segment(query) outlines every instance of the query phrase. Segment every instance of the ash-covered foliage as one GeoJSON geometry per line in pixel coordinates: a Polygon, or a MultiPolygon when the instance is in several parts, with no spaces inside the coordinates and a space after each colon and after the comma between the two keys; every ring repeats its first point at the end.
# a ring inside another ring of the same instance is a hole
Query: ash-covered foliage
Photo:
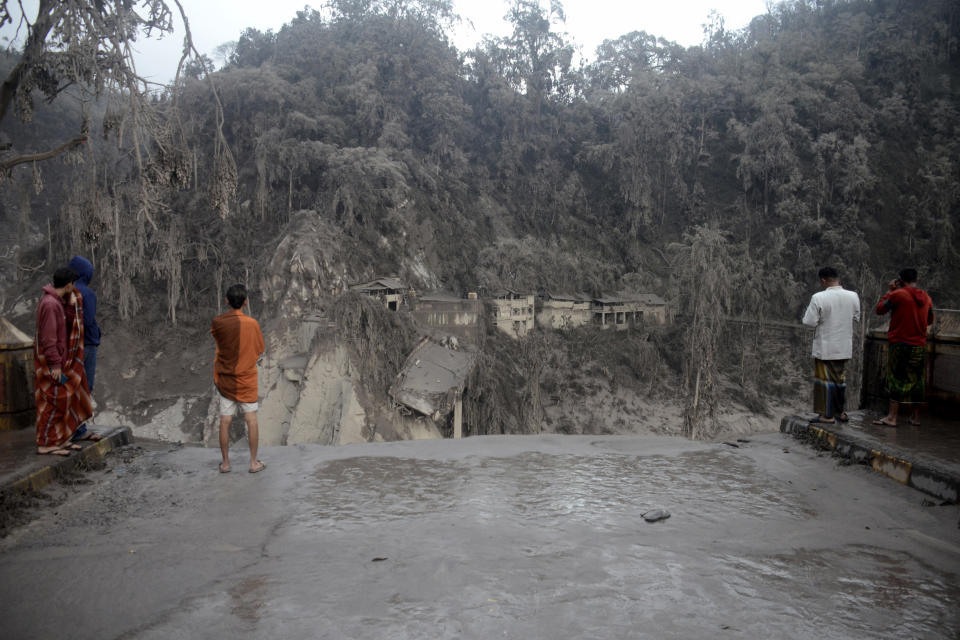
{"type": "Polygon", "coordinates": [[[406,357],[415,345],[418,335],[407,314],[389,311],[376,299],[354,292],[348,292],[338,297],[331,305],[329,313],[336,326],[337,340],[349,348],[354,366],[359,369],[360,379],[367,390],[380,395],[382,400],[386,399],[388,389],[401,369],[406,357]]]}
{"type": "MultiPolygon", "coordinates": [[[[103,285],[133,313],[144,288],[162,285],[171,321],[179,308],[194,307],[219,273],[261,268],[252,257],[281,232],[293,211],[312,208],[364,248],[349,268],[354,274],[397,273],[414,285],[470,290],[477,286],[599,291],[637,285],[676,299],[692,293],[668,290],[676,275],[669,248],[706,223],[727,234],[735,254],[751,257],[752,289],[761,292],[763,316],[794,319],[822,264],[834,264],[848,286],[865,291],[907,263],[918,267],[938,306],[960,305],[956,282],[960,276],[960,156],[957,101],[960,18],[952,0],[794,0],[777,3],[740,32],[711,20],[703,45],[685,48],[639,31],[605,42],[584,67],[574,67],[558,3],[520,2],[511,11],[512,33],[466,53],[454,50],[446,37],[453,5],[445,1],[353,2],[334,0],[324,11],[302,10],[276,33],[247,29],[224,67],[209,78],[188,78],[156,101],[154,114],[160,121],[145,175],[169,175],[148,190],[122,164],[136,162],[129,149],[84,158],[77,179],[47,169],[44,182],[62,179],[77,185],[68,225],[54,226],[53,252],[99,255],[107,262],[103,285]],[[222,139],[236,160],[236,188],[227,203],[222,157],[222,139]]],[[[11,196],[3,203],[13,223],[24,206],[11,196]]],[[[14,177],[33,182],[22,166],[14,177]]]]}
{"type": "MultiPolygon", "coordinates": [[[[563,24],[561,2],[510,2],[512,33],[462,53],[449,44],[452,3],[447,0],[331,0],[322,11],[300,10],[277,33],[246,29],[224,67],[207,77],[190,75],[151,104],[148,141],[95,145],[36,171],[17,165],[0,196],[4,226],[18,230],[12,262],[21,275],[78,252],[96,258],[105,309],[127,317],[159,296],[170,323],[212,305],[223,281],[257,279],[296,211],[310,210],[349,239],[349,261],[331,267],[340,280],[355,281],[390,272],[416,288],[553,290],[557,292],[646,291],[664,296],[689,330],[677,349],[659,350],[660,361],[681,362],[684,395],[696,400],[697,422],[707,421],[723,376],[777,366],[756,343],[733,348],[720,339],[723,316],[796,321],[817,284],[817,268],[830,263],[869,309],[880,289],[902,266],[915,266],[938,307],[960,305],[960,64],[960,15],[955,0],[783,0],[738,32],[710,19],[702,45],[686,48],[640,31],[607,41],[579,68],[563,24]],[[708,237],[722,238],[724,278],[689,261],[708,237]],[[66,184],[57,202],[46,200],[43,184],[66,184]]],[[[477,429],[535,431],[541,415],[534,346],[512,346],[496,337],[482,354],[470,421],[477,429]],[[492,402],[514,397],[513,413],[492,402]]],[[[349,331],[390,329],[352,302],[349,331]]],[[[393,372],[401,359],[377,338],[362,346],[393,372]]],[[[756,383],[740,374],[744,399],[758,406],[756,383]]],[[[786,384],[782,371],[764,377],[786,384]]]]}
{"type": "Polygon", "coordinates": [[[464,400],[465,433],[476,435],[508,433],[537,433],[544,429],[544,405],[561,400],[585,401],[601,387],[612,393],[625,389],[639,397],[662,398],[674,396],[678,385],[679,362],[671,363],[669,353],[677,347],[674,330],[667,328],[636,328],[626,331],[600,331],[591,327],[557,331],[535,331],[518,342],[495,330],[485,335],[477,366],[467,382],[464,400]]]}

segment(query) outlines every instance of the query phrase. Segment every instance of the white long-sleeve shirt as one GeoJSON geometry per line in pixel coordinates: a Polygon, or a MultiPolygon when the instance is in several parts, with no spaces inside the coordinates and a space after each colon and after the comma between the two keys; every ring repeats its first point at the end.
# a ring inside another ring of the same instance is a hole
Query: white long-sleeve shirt
{"type": "Polygon", "coordinates": [[[860,304],[858,295],[837,285],[829,287],[813,295],[802,320],[804,325],[815,327],[815,332],[812,349],[813,357],[822,360],[843,360],[852,358],[853,323],[860,321],[860,304]]]}

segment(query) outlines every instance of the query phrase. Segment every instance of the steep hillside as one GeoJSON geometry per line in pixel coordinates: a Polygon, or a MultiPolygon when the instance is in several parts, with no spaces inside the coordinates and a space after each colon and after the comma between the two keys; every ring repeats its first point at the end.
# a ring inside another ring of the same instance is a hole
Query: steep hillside
{"type": "MultiPolygon", "coordinates": [[[[517,2],[512,35],[468,52],[455,51],[444,34],[447,4],[417,1],[355,3],[337,0],[323,13],[304,9],[277,33],[246,30],[226,67],[211,76],[222,111],[222,123],[207,78],[190,77],[154,101],[164,131],[146,168],[138,173],[124,147],[99,146],[68,163],[55,161],[43,167],[45,182],[62,184],[64,192],[31,190],[35,175],[18,167],[0,198],[5,229],[19,224],[18,243],[6,237],[7,311],[42,279],[46,263],[80,252],[96,258],[107,322],[137,324],[127,332],[157,341],[187,332],[200,341],[226,285],[239,280],[251,284],[253,308],[265,325],[295,332],[302,315],[330,309],[349,283],[393,273],[420,290],[483,291],[500,287],[595,293],[628,289],[656,292],[669,300],[683,332],[697,300],[713,294],[719,315],[795,321],[816,284],[816,269],[831,263],[868,304],[903,265],[917,266],[938,307],[960,305],[958,103],[960,12],[951,0],[794,0],[777,4],[740,33],[712,25],[702,46],[685,48],[637,31],[605,43],[590,64],[578,67],[555,15],[535,1],[517,2]],[[691,263],[700,246],[709,248],[724,287],[705,291],[703,265],[691,263]],[[222,132],[235,164],[225,161],[216,132],[222,132]]],[[[518,384],[498,396],[507,409],[477,414],[490,430],[527,431],[554,418],[531,398],[528,375],[558,389],[573,382],[525,365],[520,354],[490,341],[487,374],[517,377],[518,384]]],[[[695,354],[684,335],[652,338],[653,352],[635,355],[670,365],[656,391],[641,375],[629,383],[646,394],[682,397],[695,354]]],[[[717,364],[728,381],[752,367],[774,367],[782,380],[796,376],[796,359],[770,360],[768,348],[735,336],[717,364]]],[[[759,382],[741,377],[743,403],[758,408],[759,382]]],[[[563,360],[573,357],[569,348],[544,339],[563,360]]]]}

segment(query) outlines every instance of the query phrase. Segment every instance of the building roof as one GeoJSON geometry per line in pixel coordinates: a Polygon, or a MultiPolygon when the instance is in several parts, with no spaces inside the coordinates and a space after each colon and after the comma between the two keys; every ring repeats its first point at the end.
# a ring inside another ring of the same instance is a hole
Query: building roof
{"type": "Polygon", "coordinates": [[[391,277],[377,279],[369,282],[355,284],[350,286],[350,290],[361,291],[399,290],[407,289],[407,287],[400,279],[391,277]]]}
{"type": "Polygon", "coordinates": [[[491,293],[492,297],[497,298],[508,298],[514,296],[522,298],[533,294],[531,293],[526,293],[511,289],[507,288],[497,289],[491,293]]]}
{"type": "Polygon", "coordinates": [[[418,296],[418,299],[422,301],[437,302],[464,302],[466,299],[449,292],[443,291],[434,291],[418,296]]]}
{"type": "Polygon", "coordinates": [[[546,291],[546,298],[549,300],[565,301],[580,302],[589,302],[592,298],[586,294],[578,293],[554,292],[546,291]]]}
{"type": "Polygon", "coordinates": [[[593,297],[593,302],[604,305],[621,305],[627,303],[637,303],[652,306],[661,306],[666,305],[665,300],[655,294],[647,293],[622,292],[616,295],[603,296],[593,297]]]}
{"type": "Polygon", "coordinates": [[[449,391],[461,389],[475,364],[476,354],[471,351],[455,351],[429,340],[424,340],[410,354],[389,393],[396,402],[425,415],[432,416],[438,411],[445,413],[453,408],[447,401],[449,391]]]}
{"type": "Polygon", "coordinates": [[[601,296],[596,297],[592,298],[593,302],[606,305],[612,305],[623,304],[624,300],[621,298],[613,296],[601,296]]]}
{"type": "Polygon", "coordinates": [[[0,318],[0,350],[13,350],[33,347],[33,339],[29,336],[20,330],[5,318],[0,318]]]}
{"type": "Polygon", "coordinates": [[[666,301],[658,295],[650,293],[620,293],[624,300],[633,302],[637,302],[648,305],[657,306],[666,305],[666,301]]]}

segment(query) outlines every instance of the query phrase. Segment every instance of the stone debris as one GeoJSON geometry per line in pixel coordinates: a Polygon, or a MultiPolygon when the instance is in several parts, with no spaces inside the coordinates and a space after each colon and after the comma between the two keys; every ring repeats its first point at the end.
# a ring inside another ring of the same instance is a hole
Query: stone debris
{"type": "Polygon", "coordinates": [[[650,522],[655,522],[667,519],[671,517],[671,513],[664,509],[654,509],[641,514],[645,521],[650,522]]]}

